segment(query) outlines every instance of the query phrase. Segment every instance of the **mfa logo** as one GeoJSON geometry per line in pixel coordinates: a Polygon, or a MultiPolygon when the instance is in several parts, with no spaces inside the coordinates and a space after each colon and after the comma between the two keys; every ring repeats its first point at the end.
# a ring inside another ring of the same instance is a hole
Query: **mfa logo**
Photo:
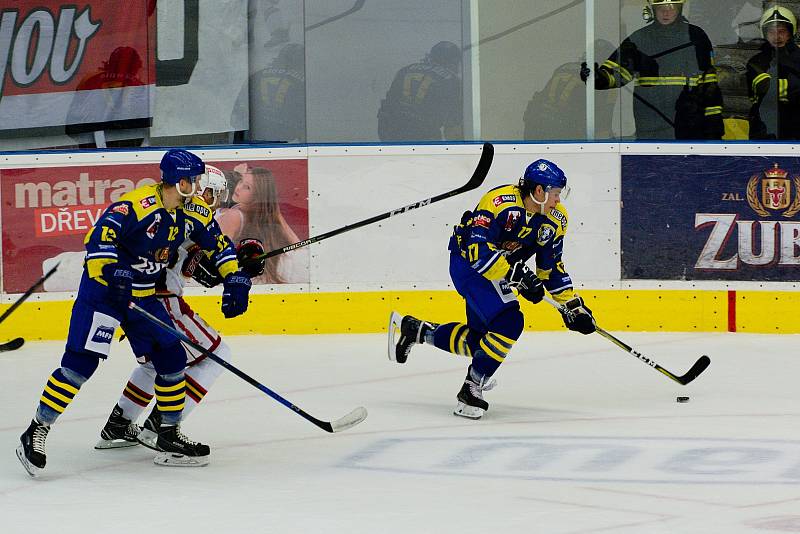
{"type": "Polygon", "coordinates": [[[95,331],[92,337],[92,342],[97,343],[106,343],[110,344],[113,339],[114,331],[115,329],[107,326],[99,325],[95,331]]]}
{"type": "Polygon", "coordinates": [[[777,162],[772,169],[768,169],[759,175],[753,175],[749,180],[747,186],[747,200],[752,209],[761,217],[770,217],[773,212],[778,212],[783,218],[793,218],[800,210],[800,175],[790,179],[787,171],[780,169],[777,162]]]}

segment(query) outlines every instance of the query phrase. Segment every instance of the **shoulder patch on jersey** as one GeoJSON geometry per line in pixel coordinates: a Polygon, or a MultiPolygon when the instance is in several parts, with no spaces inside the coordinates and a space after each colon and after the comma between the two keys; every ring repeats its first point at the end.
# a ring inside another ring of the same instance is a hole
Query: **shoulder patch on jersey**
{"type": "Polygon", "coordinates": [[[473,225],[478,226],[485,228],[490,228],[492,219],[485,215],[476,215],[473,220],[473,225]]]}
{"type": "Polygon", "coordinates": [[[492,201],[495,207],[497,207],[504,203],[516,203],[516,195],[510,194],[503,194],[495,197],[492,201]]]}
{"type": "Polygon", "coordinates": [[[127,204],[118,204],[114,206],[113,206],[110,211],[112,213],[119,213],[123,215],[123,216],[127,216],[129,213],[129,208],[127,204]]]}
{"type": "Polygon", "coordinates": [[[562,227],[562,230],[566,230],[567,222],[566,215],[554,207],[550,212],[549,215],[554,219],[560,223],[562,227]]]}
{"type": "Polygon", "coordinates": [[[157,203],[157,198],[153,195],[154,196],[149,196],[141,199],[139,202],[141,206],[145,209],[149,208],[157,203]]]}
{"type": "Polygon", "coordinates": [[[554,227],[548,224],[542,224],[539,229],[537,236],[537,245],[543,246],[554,237],[556,232],[554,227]]]}

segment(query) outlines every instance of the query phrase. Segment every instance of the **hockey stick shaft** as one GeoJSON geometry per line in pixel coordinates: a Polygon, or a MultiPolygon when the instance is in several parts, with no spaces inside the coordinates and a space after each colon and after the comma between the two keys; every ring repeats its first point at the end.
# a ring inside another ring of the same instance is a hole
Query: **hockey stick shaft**
{"type": "Polygon", "coordinates": [[[38,280],[22,295],[0,316],[0,324],[27,299],[31,296],[31,295],[39,286],[43,285],[46,280],[55,273],[60,263],[59,261],[55,266],[50,269],[45,275],[38,280]]]}
{"type": "Polygon", "coordinates": [[[415,209],[423,207],[477,188],[483,183],[491,166],[494,154],[494,146],[490,143],[484,143],[480,159],[469,181],[462,186],[451,191],[407,205],[397,209],[374,216],[370,218],[321,234],[262,254],[257,258],[267,258],[286,253],[291,251],[352,230],[366,226],[415,209]]]}
{"type": "MultiPolygon", "coordinates": [[[[644,355],[626,343],[595,324],[596,332],[613,343],[618,347],[631,354],[641,361],[652,367],[674,381],[682,385],[686,385],[692,381],[710,365],[710,358],[705,355],[701,356],[689,370],[682,376],[676,375],[661,366],[651,358],[644,355]]],[[[571,314],[571,312],[548,296],[544,296],[544,300],[550,304],[563,314],[571,314]]]]}
{"type": "Polygon", "coordinates": [[[362,406],[334,422],[323,421],[309,414],[280,395],[212,352],[192,340],[187,336],[151,314],[133,302],[129,302],[128,307],[162,329],[170,333],[189,346],[200,352],[240,378],[252,385],[283,405],[320,428],[331,433],[347,429],[361,422],[366,416],[366,411],[362,406]]]}

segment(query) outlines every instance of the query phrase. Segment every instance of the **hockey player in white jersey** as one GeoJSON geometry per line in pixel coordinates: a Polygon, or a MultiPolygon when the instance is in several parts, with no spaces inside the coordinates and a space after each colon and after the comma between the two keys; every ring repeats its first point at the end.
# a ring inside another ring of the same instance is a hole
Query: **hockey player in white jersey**
{"type": "MultiPolygon", "coordinates": [[[[133,351],[140,365],[134,369],[119,399],[100,434],[96,449],[107,449],[134,446],[140,443],[159,452],[153,461],[159,465],[195,466],[207,463],[185,456],[161,452],[157,445],[155,429],[159,427],[159,412],[153,409],[141,428],[135,423],[154,397],[154,383],[156,372],[147,355],[132,343],[133,351]]],[[[186,280],[191,277],[206,287],[212,287],[220,283],[222,279],[208,256],[188,239],[179,247],[177,258],[156,286],[157,293],[177,329],[208,350],[227,361],[231,360],[231,351],[216,330],[194,311],[182,297],[186,280]]],[[[187,357],[186,378],[186,403],[183,409],[184,419],[191,413],[223,371],[223,367],[196,350],[184,344],[187,357]]],[[[215,167],[207,165],[205,173],[198,178],[198,196],[202,196],[212,210],[219,206],[227,192],[225,175],[215,167]]],[[[243,271],[252,278],[264,273],[265,259],[253,259],[264,252],[261,242],[253,239],[244,239],[237,246],[237,254],[243,271]]]]}

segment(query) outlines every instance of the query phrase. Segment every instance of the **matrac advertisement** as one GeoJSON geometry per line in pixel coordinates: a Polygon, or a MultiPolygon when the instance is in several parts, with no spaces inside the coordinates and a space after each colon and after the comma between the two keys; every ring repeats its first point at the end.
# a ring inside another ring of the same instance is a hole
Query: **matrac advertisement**
{"type": "Polygon", "coordinates": [[[728,156],[622,156],[622,271],[624,279],[783,281],[800,281],[800,157],[728,156]]]}
{"type": "MultiPolygon", "coordinates": [[[[44,291],[72,291],[77,289],[82,274],[84,253],[83,239],[108,205],[135,188],[158,181],[160,173],[157,163],[139,164],[7,169],[0,171],[2,200],[3,291],[10,293],[22,293],[59,261],[58,272],[45,283],[44,291]]],[[[267,160],[207,162],[223,170],[228,181],[229,194],[215,216],[224,232],[236,243],[243,238],[258,238],[268,251],[308,238],[308,193],[307,160],[293,160],[267,160]]],[[[299,250],[270,258],[264,274],[252,280],[258,284],[309,283],[309,256],[307,248],[299,250]]]]}
{"type": "Polygon", "coordinates": [[[152,115],[152,97],[155,84],[154,43],[155,20],[153,0],[127,0],[123,3],[98,0],[78,2],[47,0],[19,0],[0,11],[0,131],[75,125],[74,132],[114,127],[138,127],[150,125],[152,115]]]}

